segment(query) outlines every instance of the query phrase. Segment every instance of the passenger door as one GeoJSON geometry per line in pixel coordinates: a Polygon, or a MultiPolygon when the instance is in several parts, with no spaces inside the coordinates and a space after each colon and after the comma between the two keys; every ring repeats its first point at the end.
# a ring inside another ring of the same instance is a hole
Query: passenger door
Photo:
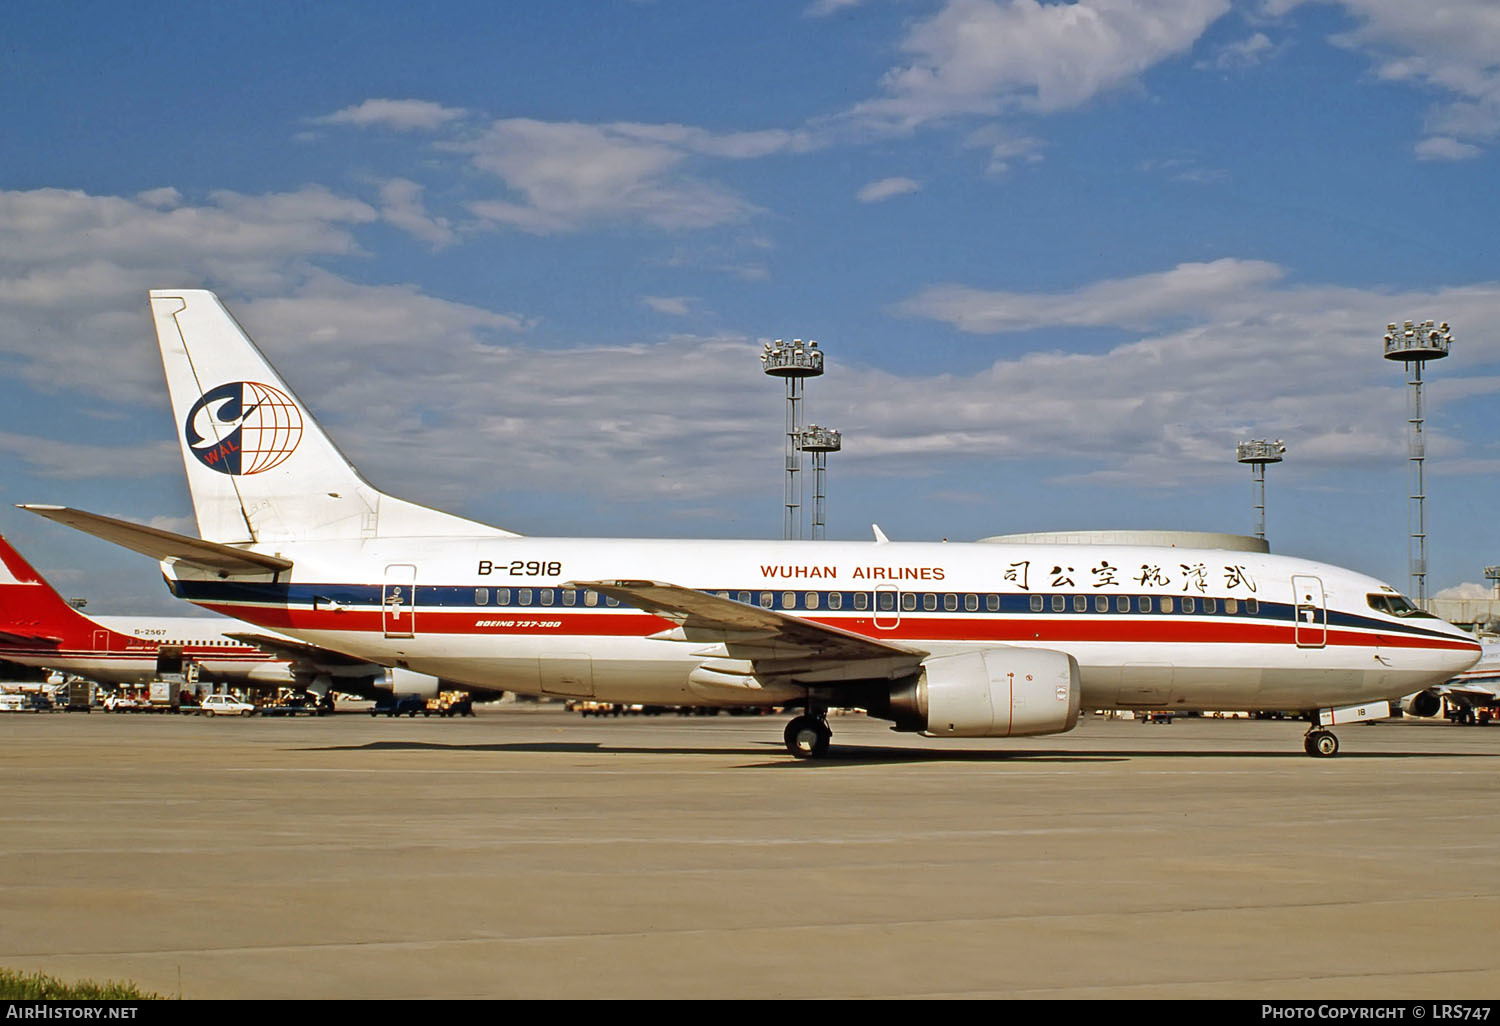
{"type": "Polygon", "coordinates": [[[394,564],[386,566],[382,597],[382,620],[385,638],[412,638],[415,634],[416,593],[415,581],[416,568],[413,564],[394,564]]]}
{"type": "Polygon", "coordinates": [[[1320,648],[1326,646],[1327,616],[1323,587],[1320,578],[1314,576],[1292,575],[1295,620],[1294,635],[1297,648],[1320,648]]]}

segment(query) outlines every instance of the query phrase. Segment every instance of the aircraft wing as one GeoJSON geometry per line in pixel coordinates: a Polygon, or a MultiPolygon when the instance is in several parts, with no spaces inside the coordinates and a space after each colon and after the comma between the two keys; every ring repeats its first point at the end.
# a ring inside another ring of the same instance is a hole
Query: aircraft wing
{"type": "Polygon", "coordinates": [[[1500,697],[1500,682],[1451,683],[1439,686],[1430,690],[1464,706],[1480,705],[1485,706],[1495,704],[1497,697],[1500,697]]]}
{"type": "Polygon", "coordinates": [[[747,604],[668,583],[642,580],[571,582],[568,586],[595,590],[677,624],[676,629],[653,636],[662,639],[722,644],[728,657],[755,661],[758,669],[773,673],[793,673],[798,666],[818,667],[825,672],[835,666],[871,662],[871,675],[888,676],[890,666],[909,666],[914,670],[929,653],[917,648],[870,637],[781,612],[747,604]]]}
{"type": "Polygon", "coordinates": [[[287,638],[264,634],[227,632],[225,636],[258,648],[278,657],[294,662],[303,662],[316,665],[320,669],[354,666],[380,668],[368,661],[316,645],[287,638]]]}
{"type": "Polygon", "coordinates": [[[290,569],[293,562],[279,557],[245,550],[234,546],[208,541],[67,507],[47,505],[22,504],[18,507],[162,561],[169,561],[201,568],[220,575],[273,573],[290,569]]]}

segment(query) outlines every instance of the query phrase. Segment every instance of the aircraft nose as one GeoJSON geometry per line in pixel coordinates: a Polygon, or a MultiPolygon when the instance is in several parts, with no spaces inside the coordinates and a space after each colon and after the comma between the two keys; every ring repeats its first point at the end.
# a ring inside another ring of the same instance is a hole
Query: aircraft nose
{"type": "Polygon", "coordinates": [[[1455,675],[1473,666],[1480,658],[1482,651],[1481,643],[1467,632],[1450,624],[1445,624],[1445,632],[1459,644],[1443,651],[1440,655],[1445,671],[1455,675]]]}

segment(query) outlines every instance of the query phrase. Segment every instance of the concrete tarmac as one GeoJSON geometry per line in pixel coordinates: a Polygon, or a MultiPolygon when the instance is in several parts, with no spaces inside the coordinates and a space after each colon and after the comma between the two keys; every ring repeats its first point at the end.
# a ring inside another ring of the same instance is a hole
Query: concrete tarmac
{"type": "Polygon", "coordinates": [[[474,719],[249,719],[57,713],[0,716],[0,966],[73,978],[126,978],[161,994],[191,998],[1018,998],[1483,999],[1500,996],[1500,832],[1495,811],[1500,729],[1402,722],[1341,727],[1342,755],[1326,761],[1303,754],[1300,723],[1197,719],[1157,725],[1089,718],[1075,732],[1051,738],[944,741],[897,734],[862,716],[836,717],[832,757],[810,764],[785,755],[780,736],[787,717],[585,719],[561,712],[483,707],[474,719]]]}

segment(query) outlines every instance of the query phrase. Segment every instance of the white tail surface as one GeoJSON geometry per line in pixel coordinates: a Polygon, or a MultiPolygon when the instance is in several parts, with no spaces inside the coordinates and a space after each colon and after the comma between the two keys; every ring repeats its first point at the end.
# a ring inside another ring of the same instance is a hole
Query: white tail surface
{"type": "Polygon", "coordinates": [[[510,536],[514,534],[385,495],[365,481],[337,448],[214,294],[204,290],[151,290],[150,301],[186,471],[201,538],[227,543],[418,536],[510,536]]]}

